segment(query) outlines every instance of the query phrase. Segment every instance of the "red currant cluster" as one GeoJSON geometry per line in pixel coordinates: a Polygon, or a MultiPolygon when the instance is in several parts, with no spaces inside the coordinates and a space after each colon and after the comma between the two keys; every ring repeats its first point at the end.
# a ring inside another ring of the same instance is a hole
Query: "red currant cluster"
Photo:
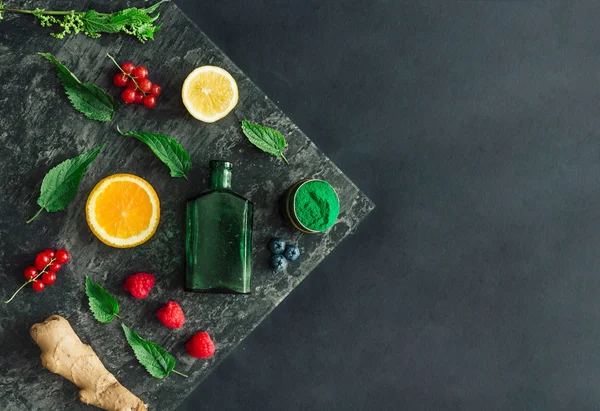
{"type": "Polygon", "coordinates": [[[47,249],[37,255],[33,266],[26,267],[24,271],[24,276],[27,281],[5,302],[8,303],[27,285],[31,283],[34,290],[38,292],[43,291],[46,285],[52,285],[56,280],[56,274],[61,268],[63,264],[67,263],[70,259],[69,253],[64,249],[60,249],[56,251],[52,249],[47,249]]]}
{"type": "Polygon", "coordinates": [[[119,68],[121,72],[116,74],[113,79],[114,85],[121,88],[126,87],[121,95],[122,99],[128,104],[136,103],[145,105],[146,107],[151,108],[155,106],[157,101],[157,97],[161,94],[162,90],[159,84],[153,83],[148,79],[149,72],[147,68],[143,66],[135,66],[132,62],[127,62],[120,66],[115,62],[119,68]]]}

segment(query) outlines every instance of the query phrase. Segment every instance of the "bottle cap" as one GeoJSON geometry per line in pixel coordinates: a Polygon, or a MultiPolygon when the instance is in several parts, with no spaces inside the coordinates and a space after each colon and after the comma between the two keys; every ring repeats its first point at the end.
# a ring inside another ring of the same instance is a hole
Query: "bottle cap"
{"type": "Polygon", "coordinates": [[[209,164],[211,169],[220,169],[231,170],[233,167],[233,163],[232,163],[228,161],[220,160],[211,160],[209,164]]]}

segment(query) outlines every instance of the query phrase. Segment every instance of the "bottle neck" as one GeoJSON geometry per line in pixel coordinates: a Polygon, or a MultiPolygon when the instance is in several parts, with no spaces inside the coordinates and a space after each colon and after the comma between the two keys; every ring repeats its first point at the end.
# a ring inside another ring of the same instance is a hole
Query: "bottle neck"
{"type": "Polygon", "coordinates": [[[226,169],[222,168],[216,168],[218,169],[213,169],[211,177],[211,182],[210,189],[224,189],[231,190],[231,170],[226,169]]]}

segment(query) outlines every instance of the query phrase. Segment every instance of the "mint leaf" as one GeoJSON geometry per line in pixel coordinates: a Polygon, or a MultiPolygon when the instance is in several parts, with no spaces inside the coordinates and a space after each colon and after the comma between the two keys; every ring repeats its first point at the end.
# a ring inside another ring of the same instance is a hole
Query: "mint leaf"
{"type": "Polygon", "coordinates": [[[163,163],[168,166],[172,177],[182,177],[188,179],[185,175],[191,167],[190,155],[184,150],[178,142],[169,136],[140,131],[135,131],[123,132],[117,127],[120,134],[124,136],[133,137],[146,144],[163,163]]]}
{"type": "Polygon", "coordinates": [[[74,108],[82,113],[90,119],[105,122],[112,121],[116,112],[119,108],[118,102],[103,90],[92,84],[82,82],[50,53],[38,53],[42,56],[54,64],[57,68],[59,79],[65,90],[65,92],[74,108]]]}
{"type": "Polygon", "coordinates": [[[37,201],[38,205],[41,207],[34,217],[27,221],[28,223],[34,220],[44,209],[48,212],[55,212],[65,209],[76,195],[78,190],[79,184],[87,168],[95,159],[104,146],[102,145],[96,148],[71,159],[67,159],[50,170],[43,179],[40,191],[40,195],[37,201]]]}
{"type": "MultiPolygon", "coordinates": [[[[109,32],[115,32],[122,31],[128,34],[135,35],[142,44],[147,40],[154,40],[154,33],[160,29],[161,25],[155,26],[153,24],[159,17],[159,13],[152,15],[162,3],[169,0],[163,0],[148,8],[129,8],[107,15],[103,23],[108,25],[109,32]]],[[[98,24],[96,21],[92,24],[98,24]]],[[[97,30],[98,32],[103,30],[97,30]]]]}
{"type": "MultiPolygon", "coordinates": [[[[154,12],[162,3],[170,1],[168,0],[162,0],[151,6],[150,7],[143,9],[139,9],[140,11],[146,14],[150,14],[154,12]]],[[[157,14],[152,21],[156,20],[158,18],[159,14],[157,14]]]]}
{"type": "Polygon", "coordinates": [[[126,338],[140,364],[144,366],[146,369],[153,377],[161,379],[169,375],[175,365],[175,358],[161,347],[157,344],[146,340],[142,338],[135,332],[122,323],[122,327],[126,338]]]}
{"type": "Polygon", "coordinates": [[[290,164],[283,153],[283,151],[287,145],[286,141],[283,135],[274,129],[251,123],[244,119],[241,126],[244,133],[251,143],[266,153],[276,156],[282,157],[286,164],[290,164]]]}
{"type": "Polygon", "coordinates": [[[160,30],[162,26],[161,25],[155,26],[151,23],[143,23],[141,24],[135,28],[136,36],[136,37],[141,38],[154,40],[154,33],[159,30],[160,30]]]}
{"type": "Polygon", "coordinates": [[[90,10],[85,13],[83,17],[84,27],[87,32],[92,33],[99,36],[98,32],[99,33],[116,33],[122,30],[123,25],[112,23],[110,21],[110,16],[105,14],[100,14],[94,10],[90,10]]]}
{"type": "Polygon", "coordinates": [[[86,276],[86,291],[89,301],[89,306],[96,320],[103,323],[108,323],[116,317],[118,317],[119,309],[118,303],[116,299],[99,285],[93,281],[90,277],[86,276]]]}

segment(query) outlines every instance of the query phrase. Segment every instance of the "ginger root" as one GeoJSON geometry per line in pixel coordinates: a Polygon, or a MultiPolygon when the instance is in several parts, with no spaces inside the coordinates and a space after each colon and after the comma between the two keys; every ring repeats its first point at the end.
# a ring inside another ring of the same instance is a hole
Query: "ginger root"
{"type": "Polygon", "coordinates": [[[66,319],[57,315],[52,315],[43,322],[35,324],[31,327],[30,334],[42,351],[41,357],[42,365],[52,372],[60,375],[69,380],[80,388],[79,397],[83,403],[93,405],[108,411],[145,411],[146,407],[142,401],[119,383],[116,379],[105,367],[89,345],[83,344],[66,319]]]}

